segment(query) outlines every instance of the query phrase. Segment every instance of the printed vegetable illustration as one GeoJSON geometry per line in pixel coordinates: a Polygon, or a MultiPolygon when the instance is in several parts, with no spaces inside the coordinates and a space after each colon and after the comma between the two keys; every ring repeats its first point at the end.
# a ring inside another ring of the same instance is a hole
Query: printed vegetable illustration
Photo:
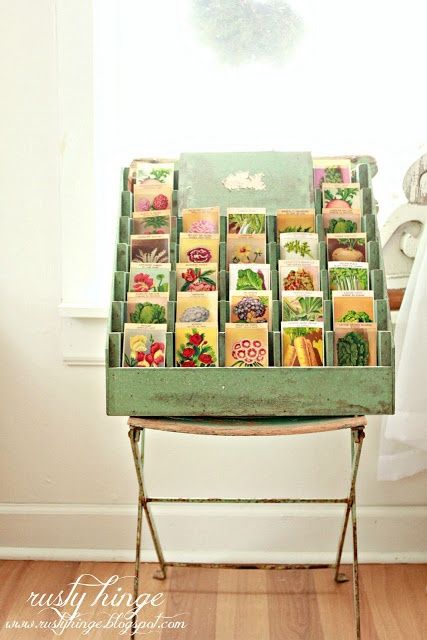
{"type": "Polygon", "coordinates": [[[183,291],[216,291],[216,282],[211,278],[209,276],[214,273],[214,270],[209,270],[203,271],[199,268],[195,267],[194,269],[189,268],[181,274],[182,279],[185,281],[180,290],[183,291]]]}
{"type": "Polygon", "coordinates": [[[238,271],[236,288],[239,290],[266,290],[264,276],[261,270],[255,272],[251,269],[239,269],[238,271]]]}
{"type": "Polygon", "coordinates": [[[320,182],[320,187],[323,182],[330,183],[341,183],[343,180],[342,171],[339,166],[330,166],[325,169],[325,174],[324,178],[322,178],[320,182]]]}
{"type": "Polygon", "coordinates": [[[194,306],[186,309],[181,315],[179,319],[181,322],[185,322],[198,323],[208,321],[210,314],[208,309],[204,307],[198,306],[194,306]]]}
{"type": "Polygon", "coordinates": [[[324,208],[339,208],[344,209],[351,208],[354,198],[359,191],[357,187],[355,188],[347,187],[345,188],[338,188],[335,193],[330,190],[326,189],[324,192],[324,208]]]}
{"type": "Polygon", "coordinates": [[[300,269],[296,271],[292,269],[288,274],[283,280],[283,290],[314,290],[314,286],[313,281],[311,274],[304,269],[300,269]]]}
{"type": "Polygon", "coordinates": [[[357,312],[353,310],[348,310],[337,322],[364,323],[368,323],[373,321],[366,312],[362,311],[357,312]]]}
{"type": "Polygon", "coordinates": [[[235,306],[234,304],[233,313],[238,316],[240,322],[260,322],[265,321],[265,315],[268,308],[268,298],[264,297],[253,297],[245,296],[235,306]]]}
{"type": "Polygon", "coordinates": [[[191,333],[190,332],[185,334],[186,342],[180,345],[176,355],[176,367],[210,367],[215,366],[216,360],[216,355],[215,351],[205,338],[205,333],[193,329],[191,333]]]}
{"type": "Polygon", "coordinates": [[[331,268],[329,273],[330,279],[330,285],[331,289],[340,290],[366,290],[368,287],[368,277],[367,270],[362,268],[360,269],[348,267],[339,267],[335,268],[331,268]]]}
{"type": "Polygon", "coordinates": [[[130,355],[125,354],[125,362],[128,367],[153,367],[164,366],[165,358],[165,347],[164,343],[154,341],[153,336],[148,337],[144,335],[130,337],[130,355]]]}
{"type": "Polygon", "coordinates": [[[244,214],[231,214],[230,212],[228,219],[229,224],[228,229],[229,233],[238,234],[248,234],[265,233],[265,215],[252,213],[244,214]]]}
{"type": "Polygon", "coordinates": [[[140,324],[159,324],[166,323],[166,311],[164,307],[158,304],[147,301],[143,303],[137,303],[135,307],[135,311],[130,314],[130,322],[140,324]]]}
{"type": "Polygon", "coordinates": [[[327,233],[352,233],[357,231],[357,223],[353,221],[347,220],[341,217],[336,219],[334,218],[330,220],[328,228],[326,230],[327,233]]]}
{"type": "Polygon", "coordinates": [[[364,243],[362,239],[344,238],[339,241],[341,245],[335,249],[332,253],[332,261],[350,261],[359,262],[364,260],[364,253],[359,249],[364,248],[364,243]]]}
{"type": "Polygon", "coordinates": [[[199,263],[207,263],[211,261],[212,255],[211,251],[204,247],[198,247],[187,251],[187,255],[190,262],[199,263]]]}
{"type": "Polygon", "coordinates": [[[337,344],[337,356],[338,366],[367,366],[369,361],[369,345],[368,340],[357,332],[349,332],[343,337],[338,339],[337,344]]]}
{"type": "Polygon", "coordinates": [[[280,233],[284,233],[303,232],[310,232],[314,231],[313,227],[310,225],[306,227],[300,226],[287,226],[279,230],[280,233]]]}
{"type": "Polygon", "coordinates": [[[254,340],[244,339],[233,344],[232,353],[232,357],[236,360],[231,367],[262,367],[267,351],[265,347],[260,340],[254,340]]]}
{"type": "Polygon", "coordinates": [[[294,299],[283,298],[282,319],[286,321],[317,321],[323,314],[323,301],[321,297],[302,297],[294,299]]]}
{"type": "Polygon", "coordinates": [[[149,229],[151,228],[153,230],[152,233],[165,233],[169,231],[168,222],[168,217],[161,215],[153,215],[155,216],[148,217],[144,219],[143,224],[149,234],[150,233],[149,229]]]}
{"type": "Polygon", "coordinates": [[[157,292],[168,292],[168,283],[164,281],[165,277],[164,274],[157,274],[155,277],[155,283],[153,277],[146,273],[139,273],[134,276],[132,290],[136,292],[146,292],[150,291],[157,292]]]}
{"type": "Polygon", "coordinates": [[[301,258],[307,257],[314,258],[309,243],[305,241],[294,240],[284,243],[284,247],[288,253],[293,253],[298,254],[301,258]]]}
{"type": "Polygon", "coordinates": [[[188,231],[190,233],[216,233],[216,225],[212,222],[208,220],[200,220],[192,223],[188,231]]]}
{"type": "Polygon", "coordinates": [[[163,249],[159,250],[156,246],[151,252],[143,252],[140,248],[132,259],[137,262],[148,263],[160,263],[167,262],[168,258],[167,250],[163,249]]]}
{"type": "Polygon", "coordinates": [[[172,169],[160,168],[152,168],[150,173],[143,174],[138,176],[138,182],[145,185],[148,185],[160,183],[165,183],[170,175],[172,169]]]}
{"type": "Polygon", "coordinates": [[[323,343],[322,332],[320,329],[314,330],[310,328],[297,327],[294,329],[285,329],[283,338],[284,342],[284,366],[300,366],[307,367],[323,365],[323,343]]]}

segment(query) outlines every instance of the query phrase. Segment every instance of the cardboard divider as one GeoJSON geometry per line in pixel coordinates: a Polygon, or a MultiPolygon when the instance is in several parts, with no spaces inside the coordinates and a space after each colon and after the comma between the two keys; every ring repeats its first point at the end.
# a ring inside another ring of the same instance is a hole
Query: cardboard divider
{"type": "Polygon", "coordinates": [[[328,270],[326,269],[321,269],[320,272],[320,287],[324,294],[324,299],[331,299],[331,294],[329,288],[329,277],[328,270]]]}
{"type": "Polygon", "coordinates": [[[169,300],[174,301],[176,301],[177,297],[177,285],[176,270],[171,270],[170,274],[169,289],[169,300]]]}
{"type": "Polygon", "coordinates": [[[165,363],[166,367],[174,367],[175,363],[174,342],[174,334],[168,331],[166,334],[166,344],[165,363]]]}
{"type": "Polygon", "coordinates": [[[270,273],[271,275],[271,282],[272,296],[273,300],[278,299],[280,300],[279,279],[279,273],[277,269],[272,269],[270,273]]]}
{"type": "Polygon", "coordinates": [[[117,243],[116,260],[116,271],[121,271],[128,272],[129,268],[130,252],[129,245],[125,243],[117,243]]]}
{"type": "Polygon", "coordinates": [[[328,299],[324,299],[324,330],[327,331],[331,331],[333,327],[332,308],[332,301],[328,299]]]}
{"type": "Polygon", "coordinates": [[[374,300],[386,298],[387,294],[385,287],[384,275],[382,270],[372,270],[370,273],[370,288],[374,291],[374,300]]]}
{"type": "Polygon", "coordinates": [[[329,367],[334,365],[334,334],[332,330],[328,330],[324,332],[324,364],[329,367]]]}
{"type": "Polygon", "coordinates": [[[272,358],[272,364],[276,367],[280,367],[282,363],[281,356],[281,335],[280,331],[273,331],[272,334],[272,351],[273,349],[272,358]]]}
{"type": "Polygon", "coordinates": [[[274,242],[269,242],[267,245],[267,249],[266,253],[267,261],[270,265],[271,269],[277,269],[277,262],[279,258],[280,250],[278,243],[274,242]]]}
{"type": "Polygon", "coordinates": [[[218,310],[219,312],[219,330],[223,332],[225,331],[225,323],[230,321],[229,320],[229,303],[228,301],[223,299],[224,300],[219,300],[218,310]]]}
{"type": "Polygon", "coordinates": [[[276,242],[276,216],[272,215],[267,215],[266,218],[266,235],[267,243],[274,242],[276,242]]]}
{"type": "Polygon", "coordinates": [[[321,240],[320,242],[319,240],[319,265],[321,270],[323,269],[327,269],[328,262],[327,257],[327,248],[326,241],[321,240]]]}
{"type": "Polygon", "coordinates": [[[118,332],[110,332],[108,339],[108,357],[109,367],[116,368],[121,366],[122,339],[122,334],[118,332]]]}
{"type": "Polygon", "coordinates": [[[380,253],[379,242],[376,240],[372,240],[367,243],[367,260],[369,264],[369,270],[378,270],[380,267],[380,253]]]}
{"type": "Polygon", "coordinates": [[[376,220],[375,216],[372,214],[365,214],[361,219],[361,230],[367,233],[367,242],[377,240],[376,220]]]}
{"type": "Polygon", "coordinates": [[[125,167],[123,170],[122,179],[122,189],[123,191],[127,191],[128,189],[128,183],[129,171],[129,167],[125,167]]]}
{"type": "Polygon", "coordinates": [[[128,282],[129,274],[123,271],[116,271],[114,274],[114,283],[113,287],[114,289],[113,293],[114,301],[126,301],[127,294],[128,288],[128,282]]]}
{"type": "Polygon", "coordinates": [[[316,188],[314,192],[314,205],[316,217],[317,220],[317,215],[322,215],[322,193],[321,189],[317,188],[316,188]]]}
{"type": "Polygon", "coordinates": [[[281,311],[281,304],[279,300],[273,300],[272,303],[272,328],[273,332],[276,331],[280,331],[281,311]]]}
{"type": "Polygon", "coordinates": [[[224,270],[220,270],[218,276],[218,295],[220,300],[224,300],[228,299],[229,285],[229,276],[228,272],[224,270]]]}
{"type": "Polygon", "coordinates": [[[121,195],[121,216],[125,216],[130,217],[132,213],[133,209],[133,195],[130,191],[124,190],[121,195]]]}
{"type": "Polygon", "coordinates": [[[227,236],[227,216],[225,215],[220,215],[220,220],[219,218],[220,224],[219,228],[220,238],[220,242],[226,242],[227,236]]]}
{"type": "Polygon", "coordinates": [[[368,164],[362,163],[358,165],[357,172],[357,182],[359,182],[361,188],[366,188],[370,186],[370,177],[369,168],[368,164]]]}
{"type": "Polygon", "coordinates": [[[321,212],[320,214],[316,214],[315,219],[315,229],[320,241],[325,241],[325,235],[323,223],[323,216],[321,212]]]}
{"type": "Polygon", "coordinates": [[[176,302],[174,301],[169,300],[167,306],[167,331],[169,332],[173,332],[175,327],[176,302]]]}
{"type": "Polygon", "coordinates": [[[111,311],[111,332],[123,332],[124,318],[124,305],[127,304],[122,301],[113,301],[111,311]]]}
{"type": "Polygon", "coordinates": [[[391,331],[378,331],[377,352],[377,361],[378,366],[392,366],[393,358],[393,353],[392,344],[393,344],[391,331]]]}
{"type": "Polygon", "coordinates": [[[220,242],[219,245],[219,261],[218,268],[221,270],[228,270],[227,259],[227,251],[226,242],[220,242]]]}
{"type": "Polygon", "coordinates": [[[179,194],[177,188],[176,189],[174,184],[174,188],[172,194],[172,211],[175,216],[179,215],[178,214],[179,204],[179,194]]]}
{"type": "Polygon", "coordinates": [[[378,331],[390,331],[391,327],[389,325],[389,304],[388,299],[375,299],[374,302],[375,319],[377,326],[378,331]]]}
{"type": "Polygon", "coordinates": [[[225,365],[225,335],[224,331],[219,331],[218,334],[218,366],[220,367],[224,367],[225,365]]]}
{"type": "Polygon", "coordinates": [[[361,188],[361,212],[363,216],[375,213],[374,212],[373,207],[372,191],[370,187],[361,188]]]}
{"type": "Polygon", "coordinates": [[[129,244],[129,238],[133,229],[133,220],[127,216],[121,216],[119,222],[119,243],[125,243],[129,244]]]}
{"type": "Polygon", "coordinates": [[[179,235],[182,231],[183,233],[183,221],[181,216],[178,216],[177,219],[176,223],[177,235],[177,241],[178,243],[179,235]]]}

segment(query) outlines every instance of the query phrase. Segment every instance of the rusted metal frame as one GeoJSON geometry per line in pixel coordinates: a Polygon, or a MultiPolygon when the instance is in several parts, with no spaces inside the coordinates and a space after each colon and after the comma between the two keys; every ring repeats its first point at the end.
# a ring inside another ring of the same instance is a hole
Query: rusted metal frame
{"type": "Polygon", "coordinates": [[[232,499],[214,498],[151,498],[146,497],[146,503],[210,503],[233,504],[311,504],[315,503],[324,504],[348,504],[348,498],[326,499],[319,498],[319,499],[282,498],[274,499],[265,498],[255,499],[242,499],[236,498],[232,499]]]}
{"type": "Polygon", "coordinates": [[[191,567],[208,568],[241,569],[257,569],[268,570],[272,569],[279,570],[298,570],[305,569],[309,570],[314,569],[329,569],[334,567],[334,564],[294,564],[272,563],[252,563],[248,564],[236,563],[214,563],[192,562],[167,562],[164,564],[168,567],[191,567]]]}
{"type": "MultiPolygon", "coordinates": [[[[360,607],[359,578],[358,553],[357,521],[356,504],[356,477],[354,481],[351,507],[352,529],[353,551],[353,594],[356,640],[360,640],[361,636],[360,607]]],[[[361,449],[365,435],[363,427],[352,431],[351,448],[352,460],[360,459],[361,449]]],[[[357,477],[357,467],[356,469],[356,475],[357,477]]]]}

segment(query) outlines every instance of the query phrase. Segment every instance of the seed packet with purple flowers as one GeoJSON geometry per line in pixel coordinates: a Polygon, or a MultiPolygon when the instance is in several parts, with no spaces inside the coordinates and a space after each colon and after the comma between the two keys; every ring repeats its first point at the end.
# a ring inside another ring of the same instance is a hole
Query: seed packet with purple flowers
{"type": "Polygon", "coordinates": [[[266,263],[266,234],[260,234],[243,235],[237,234],[229,234],[227,238],[227,265],[241,263],[239,264],[256,263],[266,263]]]}
{"type": "Polygon", "coordinates": [[[203,263],[218,263],[219,257],[219,234],[204,234],[180,233],[179,242],[179,258],[180,262],[188,262],[200,264],[203,263]]]}
{"type": "Polygon", "coordinates": [[[197,266],[193,263],[186,262],[184,263],[177,263],[176,268],[177,292],[184,291],[217,291],[218,287],[218,267],[217,263],[212,262],[205,265],[197,266]]]}
{"type": "Polygon", "coordinates": [[[230,323],[263,323],[267,322],[270,330],[272,323],[272,291],[230,290],[229,298],[230,302],[230,323]]]}
{"type": "Polygon", "coordinates": [[[156,211],[136,212],[133,213],[133,234],[137,235],[158,234],[171,234],[171,212],[169,209],[160,212],[156,211]]]}
{"type": "Polygon", "coordinates": [[[239,368],[269,367],[268,328],[267,323],[253,324],[226,323],[225,328],[225,366],[239,368]]]}
{"type": "Polygon", "coordinates": [[[219,233],[220,207],[214,205],[214,207],[182,209],[182,218],[183,232],[188,233],[204,234],[219,233]]]}
{"type": "Polygon", "coordinates": [[[229,290],[262,290],[271,290],[271,273],[270,264],[229,264],[229,290]]]}
{"type": "Polygon", "coordinates": [[[171,210],[173,202],[172,198],[173,192],[172,188],[170,186],[159,184],[159,186],[148,186],[143,184],[141,185],[136,184],[134,187],[134,202],[133,211],[135,212],[158,211],[171,210]]]}
{"type": "Polygon", "coordinates": [[[148,368],[165,367],[166,336],[167,324],[126,324],[124,326],[123,355],[122,367],[148,368]]]}
{"type": "Polygon", "coordinates": [[[227,230],[228,234],[241,234],[245,235],[256,234],[266,234],[266,208],[227,208],[227,230]]]}
{"type": "Polygon", "coordinates": [[[152,263],[169,263],[170,253],[170,238],[169,234],[145,234],[141,235],[130,235],[131,262],[152,263]]]}
{"type": "Polygon", "coordinates": [[[179,322],[175,326],[175,362],[177,367],[191,368],[212,367],[218,366],[218,329],[215,323],[193,325],[179,322]]]}
{"type": "Polygon", "coordinates": [[[213,323],[217,324],[218,320],[218,291],[197,292],[191,291],[184,292],[177,292],[176,315],[176,321],[182,323],[188,323],[192,324],[199,323],[213,323]]]}

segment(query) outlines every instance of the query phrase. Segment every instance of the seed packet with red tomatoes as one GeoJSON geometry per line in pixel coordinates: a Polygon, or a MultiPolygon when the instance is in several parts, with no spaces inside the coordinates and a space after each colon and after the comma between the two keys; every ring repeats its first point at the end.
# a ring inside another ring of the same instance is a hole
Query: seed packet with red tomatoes
{"type": "Polygon", "coordinates": [[[177,292],[186,292],[184,291],[196,292],[217,291],[218,287],[218,267],[217,263],[210,263],[198,266],[193,263],[184,262],[186,263],[177,263],[176,268],[177,288],[177,292]]]}
{"type": "Polygon", "coordinates": [[[268,358],[269,354],[268,343],[268,327],[267,323],[253,324],[225,323],[225,366],[239,368],[268,367],[269,362],[268,358]]]}
{"type": "Polygon", "coordinates": [[[198,264],[211,262],[218,263],[219,257],[219,234],[201,234],[185,233],[181,232],[179,239],[179,258],[180,262],[189,262],[198,264]]]}
{"type": "Polygon", "coordinates": [[[166,324],[124,324],[123,358],[122,366],[127,367],[150,368],[161,367],[165,367],[166,339],[166,324]]]}
{"type": "Polygon", "coordinates": [[[218,366],[218,330],[216,324],[212,323],[200,324],[191,325],[191,324],[177,322],[175,326],[175,361],[177,367],[191,368],[210,367],[214,367],[218,366]]]}
{"type": "Polygon", "coordinates": [[[360,184],[351,182],[345,183],[330,183],[324,182],[322,185],[322,196],[323,208],[330,209],[330,208],[339,209],[349,209],[353,208],[358,209],[360,208],[360,184]]]}
{"type": "Polygon", "coordinates": [[[171,263],[148,263],[144,264],[139,262],[132,262],[130,266],[129,287],[130,292],[144,293],[147,292],[169,292],[170,284],[171,263]]]}

